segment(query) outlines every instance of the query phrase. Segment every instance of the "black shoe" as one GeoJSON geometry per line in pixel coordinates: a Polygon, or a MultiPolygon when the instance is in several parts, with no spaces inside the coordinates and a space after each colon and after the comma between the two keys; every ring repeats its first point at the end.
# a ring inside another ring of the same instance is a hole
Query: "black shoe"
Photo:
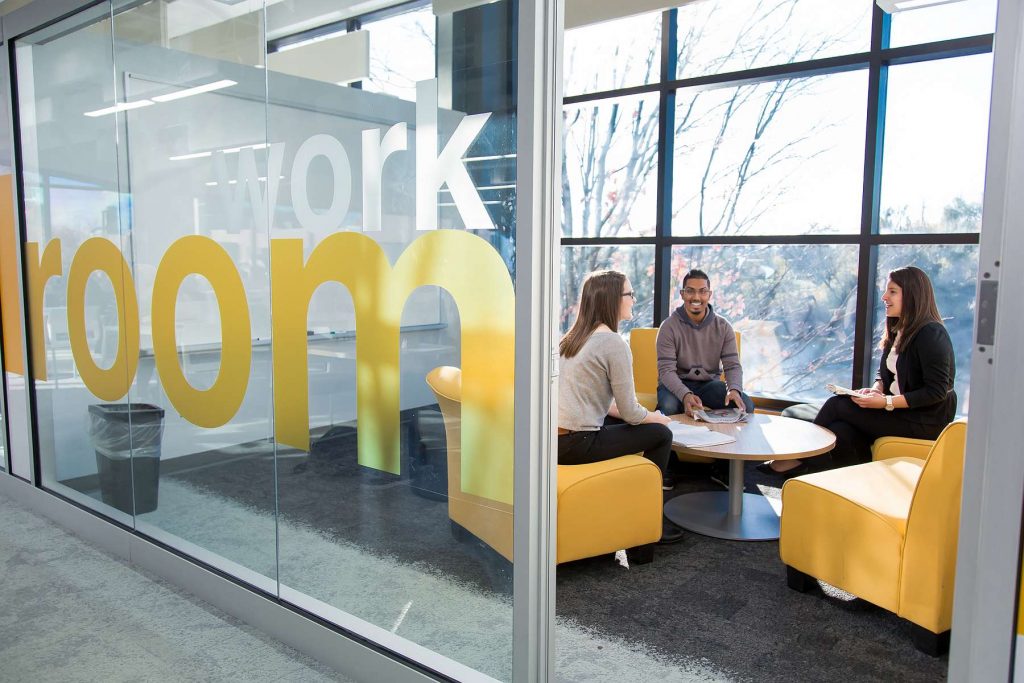
{"type": "Polygon", "coordinates": [[[666,520],[663,523],[663,533],[661,538],[657,543],[661,545],[673,544],[682,540],[684,536],[683,530],[677,527],[672,523],[666,520]]]}
{"type": "Polygon", "coordinates": [[[810,467],[805,461],[793,468],[784,472],[779,472],[771,468],[769,463],[765,462],[755,466],[758,471],[771,476],[786,479],[799,476],[810,473],[810,467]]]}
{"type": "Polygon", "coordinates": [[[667,474],[663,476],[663,491],[669,491],[673,490],[677,483],[678,479],[676,475],[671,474],[667,474]]]}

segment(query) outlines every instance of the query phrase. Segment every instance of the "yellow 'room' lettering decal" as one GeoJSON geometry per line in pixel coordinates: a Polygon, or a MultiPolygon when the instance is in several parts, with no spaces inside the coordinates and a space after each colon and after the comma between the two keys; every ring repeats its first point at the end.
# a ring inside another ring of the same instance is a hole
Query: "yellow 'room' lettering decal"
{"type": "Polygon", "coordinates": [[[219,427],[229,422],[241,406],[248,384],[252,349],[250,317],[243,283],[228,253],[211,238],[193,235],[176,240],[164,255],[159,265],[154,283],[152,303],[153,343],[156,366],[165,394],[183,418],[195,425],[208,428],[219,427]],[[216,295],[221,327],[220,369],[212,386],[206,390],[197,390],[188,383],[178,360],[176,334],[176,306],[178,292],[183,280],[190,274],[198,274],[207,279],[216,295]]]}
{"type": "MultiPolygon", "coordinates": [[[[67,310],[68,334],[75,363],[84,382],[97,397],[109,401],[117,401],[126,395],[134,379],[139,361],[140,337],[138,302],[133,278],[127,263],[116,245],[105,238],[95,237],[85,241],[76,252],[68,273],[67,286],[67,310]],[[118,319],[118,344],[115,360],[109,369],[100,368],[94,361],[88,346],[85,323],[85,307],[86,285],[91,274],[98,271],[104,273],[110,281],[115,296],[118,319]]],[[[58,248],[56,259],[59,265],[60,253],[58,248]]],[[[43,258],[51,250],[49,244],[43,258]]]]}

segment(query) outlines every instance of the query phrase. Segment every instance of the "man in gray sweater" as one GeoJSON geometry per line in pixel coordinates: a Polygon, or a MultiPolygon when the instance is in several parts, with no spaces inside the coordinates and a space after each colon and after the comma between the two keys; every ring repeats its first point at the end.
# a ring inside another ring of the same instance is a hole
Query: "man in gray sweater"
{"type": "Polygon", "coordinates": [[[714,409],[733,405],[750,413],[754,411],[753,401],[742,391],[742,373],[734,331],[730,323],[716,314],[709,302],[711,295],[710,278],[703,271],[694,269],[685,274],[681,292],[683,303],[661,324],[657,337],[657,348],[659,383],[657,391],[658,409],[667,415],[684,413],[692,415],[694,411],[705,408],[714,409]],[[726,381],[722,382],[719,376],[724,371],[726,381]]]}

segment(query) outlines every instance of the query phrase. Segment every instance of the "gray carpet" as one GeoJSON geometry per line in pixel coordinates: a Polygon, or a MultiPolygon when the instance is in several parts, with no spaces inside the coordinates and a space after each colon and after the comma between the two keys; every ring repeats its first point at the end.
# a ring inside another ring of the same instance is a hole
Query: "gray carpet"
{"type": "Polygon", "coordinates": [[[0,634],[0,680],[11,683],[44,681],[81,682],[155,681],[198,681],[309,682],[349,680],[171,585],[100,551],[0,495],[0,634]]]}
{"type": "MultiPolygon", "coordinates": [[[[698,654],[736,680],[783,681],[945,681],[948,657],[932,658],[917,651],[910,642],[910,626],[890,613],[826,585],[804,595],[787,588],[784,567],[778,556],[778,543],[725,541],[688,533],[681,543],[657,547],[654,563],[623,569],[607,558],[592,558],[558,567],[557,610],[560,615],[570,614],[581,623],[624,635],[630,633],[655,651],[698,654]]],[[[667,497],[698,490],[716,490],[704,466],[692,465],[679,485],[667,497]]],[[[749,462],[746,475],[747,491],[778,498],[780,481],[757,473],[749,462]]]]}
{"type": "MultiPolygon", "coordinates": [[[[658,547],[653,564],[625,568],[610,555],[561,565],[557,577],[558,671],[563,680],[874,680],[929,681],[945,679],[947,660],[919,654],[911,644],[909,627],[892,614],[828,587],[802,595],[787,588],[776,542],[739,543],[688,534],[680,544],[658,547]]],[[[277,458],[282,582],[385,628],[401,622],[399,633],[503,680],[510,672],[511,566],[481,542],[456,542],[451,532],[445,504],[406,476],[381,475],[356,465],[352,439],[328,455],[277,458]],[[395,575],[390,588],[373,594],[375,577],[395,575]],[[335,570],[354,563],[364,568],[358,575],[335,570]],[[352,595],[370,593],[369,600],[354,600],[352,595]]],[[[273,518],[273,448],[268,444],[240,458],[236,455],[165,475],[161,483],[161,508],[145,518],[163,529],[271,577],[270,552],[257,557],[238,537],[237,528],[270,528],[273,518]],[[216,515],[195,515],[214,506],[224,506],[216,515]]],[[[690,466],[671,495],[716,488],[705,466],[690,466]]],[[[778,497],[778,483],[748,467],[747,491],[778,497]]]]}

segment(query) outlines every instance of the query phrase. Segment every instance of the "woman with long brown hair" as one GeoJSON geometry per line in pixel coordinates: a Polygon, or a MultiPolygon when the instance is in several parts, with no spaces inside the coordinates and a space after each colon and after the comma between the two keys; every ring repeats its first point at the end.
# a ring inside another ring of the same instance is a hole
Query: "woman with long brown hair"
{"type": "MultiPolygon", "coordinates": [[[[621,321],[631,319],[635,296],[628,278],[612,269],[590,273],[584,280],[576,320],[560,341],[558,461],[563,466],[603,461],[640,451],[660,468],[664,480],[671,452],[672,434],[667,425],[671,419],[659,412],[651,412],[639,404],[635,395],[631,351],[616,329],[621,321]]],[[[667,526],[661,542],[670,542],[681,538],[682,533],[667,526]]]]}
{"type": "MultiPolygon", "coordinates": [[[[839,466],[871,461],[871,443],[881,436],[899,436],[934,440],[955,415],[957,399],[954,389],[955,361],[952,343],[940,317],[931,283],[927,275],[919,268],[908,266],[891,271],[882,299],[887,314],[880,347],[883,354],[873,387],[858,390],[856,396],[834,396],[824,404],[814,422],[831,430],[836,436],[836,445],[831,454],[832,462],[839,466]]],[[[759,469],[789,476],[807,471],[807,464],[799,461],[776,461],[759,469]]]]}

